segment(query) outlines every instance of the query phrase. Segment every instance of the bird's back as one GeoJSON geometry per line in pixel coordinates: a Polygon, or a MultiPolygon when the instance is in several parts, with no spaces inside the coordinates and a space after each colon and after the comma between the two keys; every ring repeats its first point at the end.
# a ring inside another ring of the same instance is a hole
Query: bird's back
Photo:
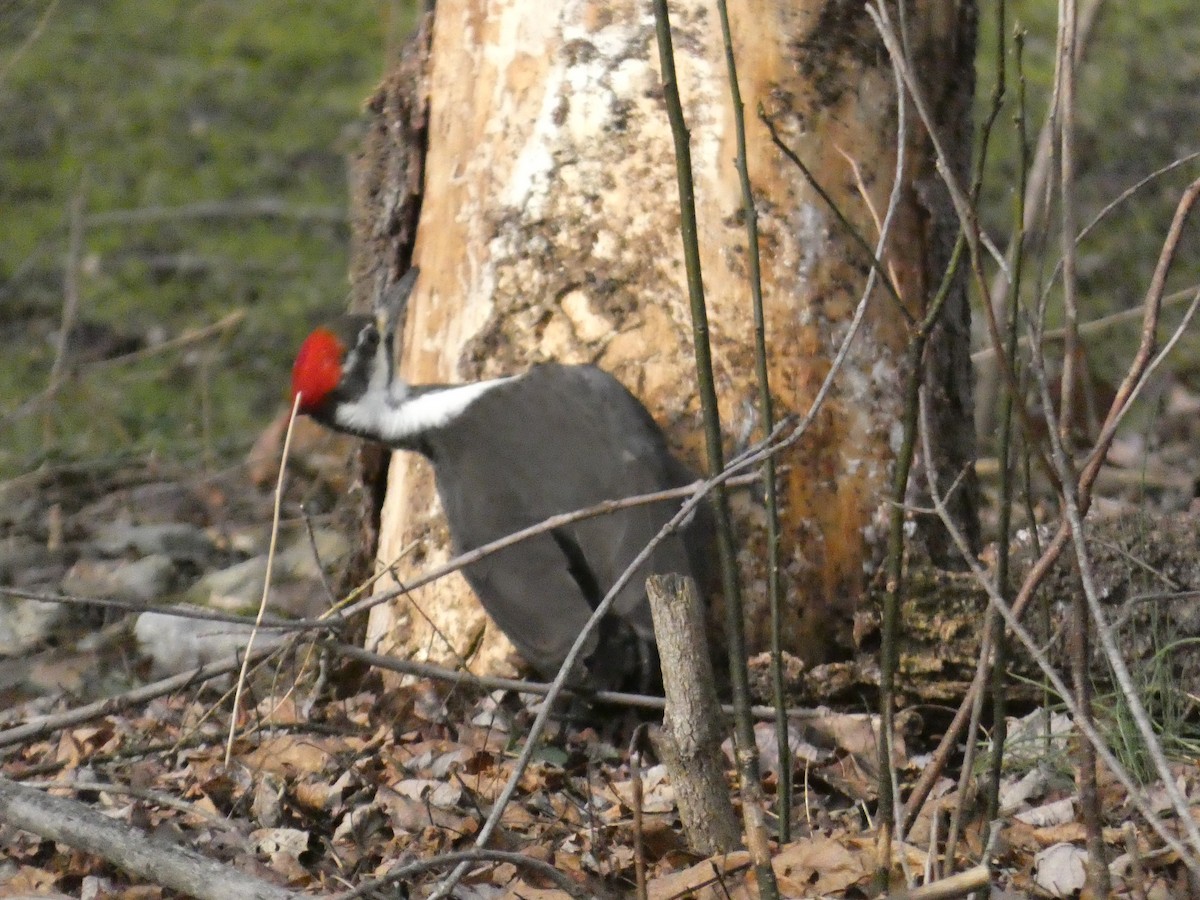
{"type": "MultiPolygon", "coordinates": [[[[644,406],[612,376],[593,366],[542,365],[480,396],[451,426],[429,439],[438,485],[453,539],[460,550],[471,549],[558,514],[617,499],[690,484],[696,477],[670,453],[665,437],[644,406]]],[[[561,635],[550,635],[543,655],[553,657],[573,640],[580,616],[585,618],[679,506],[678,498],[575,522],[523,550],[518,546],[467,574],[487,608],[507,632],[503,619],[546,604],[566,603],[561,635]],[[527,596],[499,596],[497,567],[521,567],[523,553],[538,554],[538,565],[544,563],[551,539],[589,608],[580,609],[576,597],[569,600],[538,593],[537,585],[529,585],[527,596]]],[[[708,583],[708,544],[710,529],[707,508],[701,508],[684,533],[667,536],[623,588],[613,607],[615,618],[644,642],[653,643],[653,628],[643,586],[647,574],[673,572],[694,576],[704,589],[708,583]]],[[[542,671],[556,663],[551,659],[529,659],[542,671]]]]}

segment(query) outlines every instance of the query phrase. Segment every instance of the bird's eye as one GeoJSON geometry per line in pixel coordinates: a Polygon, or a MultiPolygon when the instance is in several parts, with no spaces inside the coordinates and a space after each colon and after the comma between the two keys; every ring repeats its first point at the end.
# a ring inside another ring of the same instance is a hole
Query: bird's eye
{"type": "Polygon", "coordinates": [[[359,346],[365,348],[369,351],[373,351],[377,346],[379,342],[379,334],[374,325],[368,325],[363,327],[359,334],[358,341],[359,346]]]}

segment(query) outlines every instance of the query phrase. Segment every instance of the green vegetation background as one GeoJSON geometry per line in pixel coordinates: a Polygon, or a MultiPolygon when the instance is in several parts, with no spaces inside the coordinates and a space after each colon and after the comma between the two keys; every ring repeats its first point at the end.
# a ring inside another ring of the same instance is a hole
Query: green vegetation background
{"type": "Polygon", "coordinates": [[[301,4],[166,0],[0,0],[0,361],[0,475],[11,475],[48,461],[151,454],[187,463],[237,460],[286,399],[290,358],[309,326],[344,308],[347,288],[347,157],[357,146],[364,102],[380,78],[387,58],[412,25],[414,3],[321,1],[301,4]],[[234,310],[247,315],[226,341],[211,341],[136,363],[80,373],[56,398],[31,414],[11,415],[47,385],[61,316],[69,204],[81,191],[89,214],[215,202],[229,205],[231,214],[198,219],[172,217],[147,225],[97,225],[86,230],[78,320],[86,325],[78,361],[126,338],[153,342],[213,323],[234,310]],[[276,200],[297,217],[239,215],[236,207],[260,199],[276,200]]]}
{"type": "MultiPolygon", "coordinates": [[[[284,401],[293,350],[312,323],[343,308],[347,286],[346,159],[358,144],[362,105],[412,21],[412,2],[247,3],[236,0],[0,0],[0,457],[0,478],[49,462],[139,457],[218,466],[237,461],[284,401]],[[81,194],[90,214],[215,202],[231,206],[264,198],[284,204],[295,216],[224,215],[198,219],[170,216],[150,225],[97,224],[86,231],[78,319],[87,326],[77,362],[128,339],[154,343],[244,309],[247,318],[223,340],[91,372],[85,366],[53,400],[33,408],[27,402],[47,386],[61,313],[69,204],[81,194]]],[[[1081,223],[1132,182],[1200,145],[1200,22],[1192,0],[1159,0],[1134,7],[1109,2],[1080,83],[1081,223]]],[[[1192,165],[1153,184],[1081,248],[1082,289],[1089,319],[1139,301],[1176,197],[1200,168],[1192,165]]],[[[1024,0],[1008,8],[1027,27],[1031,133],[1036,130],[1051,80],[1055,2],[1024,0]]],[[[989,228],[1006,234],[1016,166],[1010,103],[999,121],[984,194],[989,228]]],[[[995,72],[994,2],[981,0],[980,99],[986,102],[995,72]]],[[[1131,329],[1097,340],[1093,355],[1105,369],[1121,365],[1131,329]]],[[[1197,281],[1197,241],[1180,264],[1180,283],[1197,281]]]]}
{"type": "MultiPolygon", "coordinates": [[[[1157,170],[1200,150],[1200,17],[1195,0],[1155,0],[1134,4],[1104,0],[1077,76],[1075,125],[1077,225],[1082,229],[1118,196],[1157,170]]],[[[1006,238],[1011,232],[1019,156],[1015,124],[1018,89],[1013,34],[1023,32],[1029,152],[1037,138],[1053,90],[1057,4],[1052,0],[980,0],[980,39],[977,60],[977,127],[990,105],[997,69],[997,9],[1007,6],[1006,48],[1008,61],[1006,103],[992,133],[981,200],[983,219],[991,234],[1006,238]]],[[[1200,163],[1193,160],[1150,182],[1117,207],[1078,245],[1078,292],[1082,322],[1141,305],[1180,194],[1200,173],[1200,163]]],[[[1124,374],[1138,336],[1138,322],[1132,322],[1086,339],[1087,362],[1095,377],[1114,382],[1124,374]]],[[[1032,306],[1043,291],[1050,295],[1050,325],[1061,324],[1058,284],[1051,276],[1061,257],[1058,230],[1045,241],[1034,243],[1027,258],[1023,302],[1032,306]]],[[[1186,233],[1168,285],[1168,292],[1200,284],[1200,222],[1197,218],[1186,233]]],[[[1195,390],[1200,388],[1200,341],[1189,335],[1181,342],[1171,368],[1195,390]]],[[[1179,321],[1183,310],[1178,305],[1164,313],[1166,327],[1179,321]]],[[[1055,196],[1051,201],[1050,222],[1059,223],[1061,213],[1055,196]]],[[[975,313],[976,325],[982,327],[982,315],[975,313]]]]}

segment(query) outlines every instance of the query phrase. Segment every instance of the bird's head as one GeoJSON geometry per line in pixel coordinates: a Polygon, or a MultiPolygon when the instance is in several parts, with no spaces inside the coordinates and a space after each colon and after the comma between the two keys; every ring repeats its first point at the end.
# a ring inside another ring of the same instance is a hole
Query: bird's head
{"type": "Polygon", "coordinates": [[[392,364],[390,340],[383,339],[376,321],[367,316],[349,315],[317,328],[305,339],[298,352],[292,371],[292,401],[300,397],[299,411],[322,420],[330,420],[339,404],[359,400],[369,391],[386,391],[392,379],[392,364]]]}
{"type": "Polygon", "coordinates": [[[374,316],[347,315],[314,330],[300,347],[292,371],[292,401],[300,396],[299,411],[335,427],[335,414],[340,406],[389,397],[392,390],[394,373],[393,338],[398,322],[402,319],[420,271],[414,266],[394,283],[379,290],[374,305],[374,316]]]}

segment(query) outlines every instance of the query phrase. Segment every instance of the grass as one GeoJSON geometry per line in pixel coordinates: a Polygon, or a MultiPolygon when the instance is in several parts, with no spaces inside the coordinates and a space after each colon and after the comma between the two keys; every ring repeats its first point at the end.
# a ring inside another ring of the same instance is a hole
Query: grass
{"type": "Polygon", "coordinates": [[[106,332],[150,344],[244,309],[244,323],[226,337],[138,363],[82,375],[36,413],[11,420],[12,411],[45,388],[54,356],[53,336],[61,321],[67,210],[72,197],[83,191],[88,213],[270,199],[291,207],[346,211],[346,157],[357,147],[363,103],[382,73],[387,47],[412,20],[392,3],[244,4],[231,0],[135,2],[131,0],[16,0],[0,9],[0,73],[0,257],[0,422],[9,415],[0,449],[0,476],[26,470],[46,460],[132,452],[195,461],[206,443],[220,461],[239,456],[285,400],[291,354],[312,323],[345,308],[348,230],[344,220],[229,215],[204,219],[169,218],[147,225],[100,225],[87,229],[81,268],[79,320],[106,332]],[[211,429],[202,427],[201,405],[210,411],[211,429]]]}

